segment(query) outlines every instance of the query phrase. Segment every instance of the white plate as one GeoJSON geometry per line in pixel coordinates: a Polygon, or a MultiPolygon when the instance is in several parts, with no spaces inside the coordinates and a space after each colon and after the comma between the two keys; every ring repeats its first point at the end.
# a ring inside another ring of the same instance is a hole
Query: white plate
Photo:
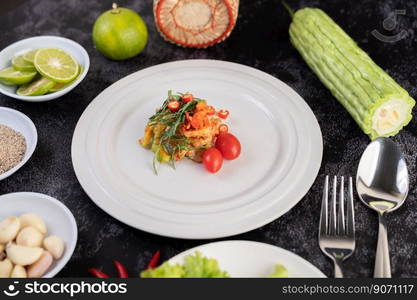
{"type": "Polygon", "coordinates": [[[0,201],[2,208],[0,211],[0,220],[10,216],[19,216],[25,213],[34,213],[40,216],[45,221],[48,231],[47,236],[52,235],[57,235],[65,242],[65,248],[63,256],[58,260],[54,260],[54,262],[47,272],[43,277],[46,278],[50,278],[56,275],[67,263],[70,259],[74,251],[77,241],[77,226],[74,218],[72,214],[66,206],[56,199],[46,195],[38,193],[26,192],[22,192],[18,193],[13,193],[0,196],[0,201]]]}
{"type": "Polygon", "coordinates": [[[74,88],[84,79],[88,72],[90,63],[89,57],[87,51],[79,44],[69,39],[56,36],[36,36],[30,38],[24,39],[16,42],[3,49],[0,53],[0,70],[5,68],[11,66],[11,60],[16,56],[21,55],[28,51],[35,49],[52,47],[61,49],[72,55],[77,62],[83,67],[82,73],[67,87],[57,92],[52,93],[39,96],[22,96],[16,94],[16,86],[11,86],[0,83],[0,93],[19,100],[31,102],[40,102],[49,101],[63,96],[74,88]]]}
{"type": "Polygon", "coordinates": [[[217,259],[221,269],[227,271],[231,277],[268,277],[273,271],[275,264],[283,264],[287,269],[290,277],[303,277],[307,278],[320,277],[326,277],[322,272],[310,263],[299,256],[291,252],[275,246],[258,242],[234,240],[236,241],[226,241],[210,243],[190,249],[177,255],[169,260],[170,263],[178,263],[182,264],[185,256],[196,253],[194,251],[200,251],[204,256],[217,259]]]}
{"type": "Polygon", "coordinates": [[[0,181],[8,177],[14,173],[19,169],[29,160],[33,153],[36,147],[37,143],[37,131],[35,126],[31,120],[27,116],[20,112],[13,109],[8,108],[4,107],[0,107],[0,125],[5,125],[15,130],[22,134],[25,138],[27,147],[26,152],[21,162],[14,167],[8,171],[0,175],[0,181]]]}
{"type": "Polygon", "coordinates": [[[194,239],[225,237],[252,230],[268,223],[285,213],[301,199],[312,185],[320,167],[322,155],[322,140],[320,128],[313,113],[299,95],[281,81],[256,69],[233,63],[209,60],[189,60],[163,64],[139,71],[115,83],[105,90],[90,104],[81,117],[75,130],[72,145],[72,160],[77,177],[86,192],[95,203],[108,213],[123,222],[139,229],[165,236],[194,239]],[[149,118],[162,103],[169,89],[180,92],[188,91],[204,99],[217,108],[228,109],[231,113],[228,122],[231,131],[239,138],[242,145],[242,153],[238,159],[226,162],[221,170],[214,175],[208,172],[200,165],[190,161],[178,162],[176,170],[167,165],[162,165],[157,177],[152,170],[152,152],[139,146],[138,141],[149,118]]]}

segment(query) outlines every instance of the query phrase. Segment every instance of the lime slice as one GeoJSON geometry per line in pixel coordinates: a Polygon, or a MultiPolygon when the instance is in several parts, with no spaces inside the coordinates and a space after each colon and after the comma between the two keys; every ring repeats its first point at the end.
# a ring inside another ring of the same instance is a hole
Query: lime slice
{"type": "Polygon", "coordinates": [[[36,69],[33,63],[27,62],[27,61],[23,59],[23,55],[15,57],[12,59],[12,63],[13,67],[17,70],[24,71],[36,71],[36,69]]]}
{"type": "Polygon", "coordinates": [[[55,84],[55,82],[43,77],[38,78],[34,81],[23,85],[18,88],[16,93],[19,95],[24,96],[37,96],[46,94],[55,84]]]}
{"type": "Polygon", "coordinates": [[[64,89],[73,83],[73,81],[72,81],[68,83],[57,83],[47,92],[50,93],[54,93],[64,89]]]}
{"type": "Polygon", "coordinates": [[[73,57],[64,51],[60,49],[52,48],[44,48],[38,50],[35,55],[34,62],[35,67],[40,74],[45,77],[56,82],[67,83],[75,79],[78,74],[79,65],[73,57]]]}
{"type": "Polygon", "coordinates": [[[76,78],[75,79],[68,83],[56,83],[48,92],[48,93],[52,93],[60,91],[60,90],[64,89],[72,84],[79,76],[82,72],[83,70],[83,66],[79,65],[79,71],[76,78]]]}
{"type": "Polygon", "coordinates": [[[38,50],[39,49],[35,49],[27,52],[23,55],[23,59],[28,62],[33,64],[34,60],[34,57],[36,53],[38,50]]]}
{"type": "Polygon", "coordinates": [[[5,84],[8,85],[19,85],[24,84],[29,82],[34,78],[37,73],[38,72],[32,72],[15,70],[13,67],[9,67],[0,71],[0,81],[5,84]]]}

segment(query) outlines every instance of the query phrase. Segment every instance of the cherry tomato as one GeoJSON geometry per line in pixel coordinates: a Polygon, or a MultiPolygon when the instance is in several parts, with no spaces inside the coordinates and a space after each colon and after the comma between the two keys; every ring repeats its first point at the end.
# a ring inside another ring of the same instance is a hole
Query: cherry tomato
{"type": "Polygon", "coordinates": [[[233,135],[229,133],[220,133],[216,141],[215,146],[222,154],[225,159],[230,160],[236,159],[240,154],[241,152],[241,145],[238,139],[233,135]]]}
{"type": "Polygon", "coordinates": [[[229,111],[227,110],[222,109],[218,112],[218,116],[223,119],[227,119],[227,118],[229,115],[229,111]]]}
{"type": "Polygon", "coordinates": [[[206,150],[203,155],[202,160],[203,158],[203,163],[207,171],[214,173],[218,172],[222,166],[223,162],[223,158],[221,152],[217,149],[213,147],[206,150]]]}
{"type": "Polygon", "coordinates": [[[180,106],[180,105],[179,101],[175,100],[171,100],[168,104],[168,107],[171,111],[175,112],[179,110],[180,106]]]}
{"type": "Polygon", "coordinates": [[[221,124],[219,127],[219,133],[227,133],[228,131],[228,126],[225,124],[221,124]]]}
{"type": "Polygon", "coordinates": [[[192,94],[185,94],[182,96],[182,100],[185,104],[186,103],[190,102],[194,100],[194,98],[192,94]]]}

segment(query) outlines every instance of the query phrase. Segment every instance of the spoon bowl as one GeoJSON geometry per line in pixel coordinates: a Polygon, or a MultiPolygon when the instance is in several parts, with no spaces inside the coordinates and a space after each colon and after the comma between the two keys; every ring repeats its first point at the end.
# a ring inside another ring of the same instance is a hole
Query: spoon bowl
{"type": "Polygon", "coordinates": [[[379,218],[379,232],[375,266],[374,277],[391,277],[391,271],[388,245],[387,230],[385,220],[385,214],[393,211],[399,208],[404,202],[407,196],[409,188],[409,180],[406,162],[403,154],[394,142],[387,138],[378,138],[369,144],[362,156],[358,168],[356,180],[356,186],[359,197],[363,203],[372,209],[378,212],[379,218]]]}
{"type": "Polygon", "coordinates": [[[367,147],[361,158],[358,169],[356,186],[360,199],[369,207],[380,213],[385,213],[393,211],[399,208],[403,203],[407,196],[409,188],[409,182],[407,166],[403,154],[394,142],[387,138],[378,138],[367,147]]]}

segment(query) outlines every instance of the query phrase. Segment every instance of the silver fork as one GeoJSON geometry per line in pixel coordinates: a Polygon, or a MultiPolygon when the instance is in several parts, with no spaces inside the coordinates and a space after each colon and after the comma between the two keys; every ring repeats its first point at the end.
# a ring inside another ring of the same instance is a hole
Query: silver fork
{"type": "Polygon", "coordinates": [[[336,215],[337,189],[337,176],[334,176],[333,183],[333,187],[332,199],[330,203],[330,209],[328,209],[329,180],[329,176],[326,176],[324,185],[319,230],[319,244],[320,248],[334,263],[334,274],[336,278],[343,278],[343,274],[341,264],[344,260],[351,256],[355,248],[355,226],[354,217],[353,194],[353,188],[352,177],[349,177],[348,198],[346,206],[346,213],[345,215],[344,186],[344,176],[341,177],[341,181],[339,195],[338,211],[336,215]]]}

